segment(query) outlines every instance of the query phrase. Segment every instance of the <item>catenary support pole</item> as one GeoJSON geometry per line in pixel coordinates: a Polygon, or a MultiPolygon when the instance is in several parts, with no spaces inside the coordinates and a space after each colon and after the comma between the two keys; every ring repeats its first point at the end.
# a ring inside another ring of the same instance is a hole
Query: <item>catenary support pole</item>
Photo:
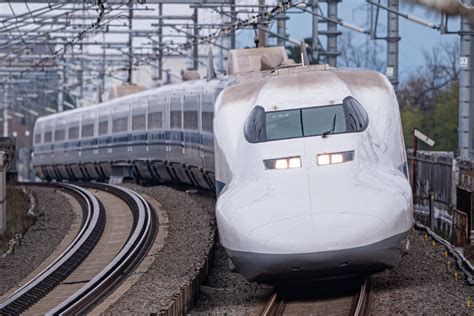
{"type": "Polygon", "coordinates": [[[9,100],[8,99],[8,95],[9,85],[7,84],[4,85],[3,98],[3,137],[8,137],[9,135],[9,131],[8,104],[9,100]]]}
{"type": "Polygon", "coordinates": [[[2,233],[6,231],[6,180],[6,171],[4,157],[5,159],[5,153],[2,151],[0,151],[0,233],[2,233]]]}
{"type": "Polygon", "coordinates": [[[313,11],[312,20],[312,62],[314,63],[318,63],[319,55],[318,57],[319,37],[318,31],[319,32],[318,18],[319,12],[318,13],[319,7],[319,0],[312,0],[312,13],[313,11]]]}
{"type": "MultiPolygon", "coordinates": [[[[266,43],[267,33],[264,31],[268,28],[267,27],[266,25],[261,25],[261,29],[260,27],[257,32],[258,36],[258,46],[260,47],[264,47],[268,44],[266,43]]],[[[265,0],[259,0],[259,14],[263,15],[265,12],[265,0]]]]}
{"type": "Polygon", "coordinates": [[[129,30],[128,43],[128,83],[130,86],[133,82],[133,37],[132,32],[133,26],[132,22],[133,18],[133,4],[131,1],[128,6],[129,6],[129,21],[128,26],[129,30]]]}
{"type": "MultiPolygon", "coordinates": [[[[284,12],[283,14],[281,14],[276,17],[277,25],[277,34],[281,35],[281,36],[285,37],[289,36],[286,33],[286,21],[288,18],[284,12]]],[[[286,43],[285,42],[284,38],[278,37],[277,38],[277,46],[285,46],[286,43]]],[[[282,1],[281,1],[279,2],[284,2],[282,1]]]]}
{"type": "MultiPolygon", "coordinates": [[[[400,39],[399,34],[399,16],[396,14],[391,12],[387,12],[387,63],[386,74],[389,79],[396,90],[399,82],[398,74],[399,66],[399,43],[400,39]]],[[[399,0],[388,0],[388,8],[392,10],[399,11],[399,0]]]]}
{"type": "Polygon", "coordinates": [[[194,9],[193,20],[193,30],[194,34],[193,49],[193,70],[198,70],[199,64],[199,60],[198,43],[197,39],[199,38],[198,17],[198,9],[194,9]]]}
{"type": "MultiPolygon", "coordinates": [[[[337,29],[337,23],[332,22],[328,22],[327,31],[327,63],[332,67],[337,67],[337,58],[338,54],[337,45],[337,38],[340,33],[337,29]]],[[[328,6],[328,15],[327,13],[328,18],[334,20],[338,20],[338,4],[339,0],[327,0],[328,6]]]]}
{"type": "Polygon", "coordinates": [[[472,65],[473,39],[471,34],[472,28],[467,18],[461,17],[460,48],[460,75],[459,108],[458,131],[458,140],[459,156],[462,158],[474,157],[473,149],[474,135],[474,126],[473,128],[474,121],[472,117],[474,112],[473,91],[474,68],[472,65]]]}
{"type": "Polygon", "coordinates": [[[158,79],[162,84],[163,76],[163,42],[162,44],[163,38],[162,36],[163,32],[163,18],[162,20],[163,12],[163,4],[159,4],[158,9],[158,13],[160,17],[159,21],[158,36],[158,44],[159,42],[158,52],[159,56],[158,57],[158,79]]]}

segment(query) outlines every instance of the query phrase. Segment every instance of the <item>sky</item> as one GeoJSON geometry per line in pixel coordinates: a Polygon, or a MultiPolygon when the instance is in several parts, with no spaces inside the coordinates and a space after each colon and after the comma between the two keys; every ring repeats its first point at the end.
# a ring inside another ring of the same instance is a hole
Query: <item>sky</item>
{"type": "MultiPolygon", "coordinates": [[[[423,51],[431,51],[432,48],[437,46],[442,42],[454,42],[459,43],[459,35],[442,35],[436,30],[431,29],[400,17],[400,35],[401,39],[399,47],[400,77],[403,79],[409,72],[414,71],[424,63],[423,51]]],[[[367,10],[368,4],[363,0],[345,0],[338,5],[339,13],[339,17],[346,22],[363,27],[368,25],[367,10]]],[[[302,38],[311,36],[311,17],[309,14],[299,15],[300,14],[291,16],[288,25],[288,30],[292,38],[302,38]]],[[[422,7],[418,6],[414,6],[402,0],[400,8],[401,12],[418,17],[436,24],[440,24],[440,15],[432,11],[428,11],[422,7]]],[[[381,14],[379,20],[378,35],[382,36],[386,35],[386,13],[381,10],[381,14]]],[[[353,31],[353,40],[357,43],[365,43],[367,36],[353,31]]],[[[449,25],[449,29],[453,31],[459,30],[460,26],[460,18],[453,18],[449,25]]],[[[386,45],[385,41],[378,41],[379,48],[384,48],[380,53],[385,61],[386,50],[385,52],[386,45]]],[[[382,5],[387,2],[382,0],[382,5]]]]}
{"type": "MultiPolygon", "coordinates": [[[[400,79],[406,78],[408,74],[424,64],[423,52],[431,50],[442,42],[459,42],[459,35],[442,35],[436,30],[431,29],[400,17],[400,34],[401,38],[399,50],[400,70],[400,79]]],[[[368,28],[368,10],[369,4],[364,0],[344,0],[338,4],[339,11],[338,15],[344,21],[361,27],[368,28]]],[[[300,40],[311,35],[311,16],[307,13],[295,13],[300,11],[292,8],[293,14],[289,14],[290,19],[287,23],[287,31],[292,39],[300,40]]],[[[440,19],[439,14],[414,5],[408,4],[408,0],[401,0],[400,11],[434,23],[439,23],[440,19]]],[[[240,32],[237,38],[237,47],[254,46],[254,30],[240,32]]],[[[165,5],[165,14],[187,14],[193,12],[185,6],[165,5]]],[[[376,45],[370,40],[371,47],[377,48],[382,60],[386,60],[386,41],[379,40],[376,45]]],[[[379,36],[384,36],[386,32],[386,12],[382,9],[377,32],[379,36]]],[[[368,36],[353,31],[353,40],[356,45],[366,43],[368,36]]],[[[212,23],[215,19],[210,12],[201,12],[200,17],[202,23],[212,23]]],[[[449,28],[453,31],[459,30],[460,24],[459,18],[452,18],[449,28]]],[[[238,4],[256,4],[258,0],[238,0],[238,4]]],[[[8,13],[10,9],[4,4],[0,4],[0,12],[8,13]]],[[[23,3],[14,6],[17,11],[21,12],[25,10],[23,3]]],[[[116,36],[109,35],[109,40],[122,40],[120,35],[116,36]]],[[[267,0],[267,4],[276,3],[277,0],[267,0]]],[[[326,4],[320,4],[324,13],[326,10],[326,4]]],[[[135,43],[143,42],[143,40],[136,39],[135,43]]],[[[386,4],[388,0],[382,0],[381,4],[386,4]]],[[[320,23],[320,29],[325,29],[324,25],[320,23]]],[[[137,25],[138,29],[146,26],[137,25]]],[[[185,39],[174,39],[178,42],[185,39]]],[[[140,14],[148,14],[141,10],[140,14]]],[[[339,30],[345,30],[339,26],[339,30]]]]}
{"type": "MultiPolygon", "coordinates": [[[[450,34],[441,35],[439,31],[421,25],[400,17],[400,34],[401,40],[399,44],[400,80],[407,78],[410,72],[416,71],[420,67],[424,65],[424,52],[429,52],[443,42],[452,42],[459,43],[459,36],[450,34]]],[[[370,5],[364,0],[344,0],[338,4],[338,16],[345,22],[367,29],[369,28],[368,8],[370,5]]],[[[288,15],[290,18],[287,24],[287,31],[292,39],[301,40],[304,38],[311,37],[312,32],[311,27],[312,19],[311,15],[307,13],[301,14],[299,10],[293,8],[288,15]]],[[[405,0],[401,0],[400,11],[405,13],[435,24],[439,24],[441,18],[439,13],[428,10],[418,5],[414,5],[405,0]]],[[[253,32],[247,31],[238,37],[237,45],[240,47],[253,46],[253,32]]],[[[369,40],[369,44],[373,49],[377,48],[377,54],[380,54],[381,60],[386,60],[386,42],[382,40],[378,40],[376,44],[369,40]]],[[[366,43],[368,39],[368,35],[357,33],[338,26],[338,30],[352,32],[353,42],[356,46],[366,43]]],[[[387,18],[386,11],[380,9],[380,14],[378,28],[378,36],[386,36],[386,24],[387,18]]],[[[460,28],[460,19],[456,17],[451,17],[448,27],[450,31],[458,31],[460,28]]],[[[321,7],[326,16],[326,4],[322,3],[321,7]]],[[[324,30],[325,26],[321,23],[319,29],[324,30]]],[[[381,4],[386,5],[387,1],[382,0],[381,4]]],[[[268,4],[272,0],[267,0],[268,4]]],[[[271,29],[275,31],[275,26],[271,29]]],[[[319,39],[324,40],[323,36],[319,39]]]]}

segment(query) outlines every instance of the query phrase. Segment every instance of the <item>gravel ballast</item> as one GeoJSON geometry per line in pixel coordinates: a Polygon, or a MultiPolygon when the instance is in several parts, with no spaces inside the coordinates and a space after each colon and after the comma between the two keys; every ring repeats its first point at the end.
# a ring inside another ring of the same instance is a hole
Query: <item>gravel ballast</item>
{"type": "Polygon", "coordinates": [[[144,187],[133,185],[126,186],[139,193],[145,194],[155,199],[160,203],[168,218],[168,234],[161,249],[155,255],[155,259],[150,267],[132,287],[117,301],[108,308],[105,314],[139,314],[158,313],[168,307],[184,286],[198,274],[198,270],[203,266],[210,249],[213,245],[215,229],[215,198],[199,194],[190,194],[164,186],[144,187]]]}
{"type": "Polygon", "coordinates": [[[53,191],[55,189],[43,187],[29,187],[26,189],[34,195],[36,203],[34,211],[37,216],[36,222],[25,234],[21,240],[21,244],[16,246],[13,254],[2,257],[0,255],[0,295],[2,295],[17,284],[26,277],[50,255],[60,243],[69,230],[74,216],[71,205],[63,195],[53,191]]]}
{"type": "Polygon", "coordinates": [[[251,313],[256,302],[256,298],[262,287],[254,283],[247,282],[240,274],[231,272],[229,268],[227,255],[223,247],[218,245],[216,251],[212,270],[207,281],[203,284],[201,294],[197,304],[190,314],[211,315],[247,315],[251,313]]]}
{"type": "MultiPolygon", "coordinates": [[[[409,255],[402,258],[398,267],[375,276],[371,300],[371,315],[394,315],[398,314],[419,315],[455,315],[474,314],[474,308],[466,309],[466,302],[469,297],[474,301],[474,287],[467,286],[461,273],[458,281],[454,280],[453,267],[448,274],[446,267],[447,259],[444,255],[445,248],[438,244],[434,249],[431,243],[431,239],[425,241],[423,232],[414,231],[410,236],[411,248],[409,255]]],[[[221,247],[217,247],[213,269],[196,306],[190,314],[211,315],[246,315],[251,314],[255,311],[254,306],[263,292],[269,292],[264,286],[259,286],[246,282],[239,274],[229,272],[226,253],[221,247]]]]}
{"type": "Polygon", "coordinates": [[[459,280],[454,280],[454,262],[448,274],[447,265],[448,260],[444,255],[445,248],[438,243],[434,248],[431,243],[431,239],[425,241],[423,232],[415,231],[410,235],[411,250],[408,255],[402,258],[400,265],[393,269],[376,276],[372,293],[371,314],[376,315],[410,314],[421,315],[449,315],[474,314],[474,308],[468,309],[465,304],[468,298],[474,299],[474,287],[468,285],[462,280],[464,275],[460,274],[459,280]]]}

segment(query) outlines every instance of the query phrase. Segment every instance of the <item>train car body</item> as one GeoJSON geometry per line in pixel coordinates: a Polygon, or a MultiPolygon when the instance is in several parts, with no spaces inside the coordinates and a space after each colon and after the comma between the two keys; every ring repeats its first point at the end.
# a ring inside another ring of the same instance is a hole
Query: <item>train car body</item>
{"type": "Polygon", "coordinates": [[[40,118],[36,122],[34,132],[34,150],[33,165],[38,177],[47,180],[88,180],[104,181],[113,177],[113,167],[128,166],[132,169],[133,177],[139,181],[159,183],[172,181],[214,191],[213,117],[214,103],[217,95],[223,88],[225,81],[215,80],[211,82],[201,81],[186,82],[178,86],[168,86],[123,97],[95,106],[81,108],[40,118]]]}
{"type": "Polygon", "coordinates": [[[229,76],[218,79],[194,81],[128,96],[93,107],[79,109],[38,119],[35,129],[34,166],[40,178],[52,180],[104,180],[111,177],[113,167],[124,163],[133,166],[134,178],[146,181],[165,182],[172,181],[217,191],[216,213],[220,239],[237,271],[250,281],[275,282],[298,278],[321,278],[349,276],[372,273],[396,266],[401,256],[409,248],[408,233],[413,224],[412,199],[398,104],[392,86],[384,76],[376,72],[350,69],[336,69],[325,66],[291,66],[274,67],[264,71],[273,60],[287,61],[281,49],[263,50],[254,49],[231,52],[229,76]]]}

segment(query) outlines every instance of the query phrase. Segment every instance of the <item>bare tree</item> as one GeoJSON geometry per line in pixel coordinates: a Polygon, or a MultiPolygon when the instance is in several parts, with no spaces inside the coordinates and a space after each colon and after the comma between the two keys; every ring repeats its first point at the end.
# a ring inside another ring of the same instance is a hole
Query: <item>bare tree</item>
{"type": "Polygon", "coordinates": [[[371,69],[379,71],[383,71],[386,63],[380,57],[380,51],[383,51],[377,42],[371,42],[370,46],[363,44],[355,44],[353,41],[353,32],[349,31],[344,31],[342,36],[339,39],[338,47],[340,47],[341,55],[338,61],[338,66],[345,67],[350,67],[371,69]]]}
{"type": "Polygon", "coordinates": [[[416,106],[425,111],[433,108],[435,105],[440,93],[454,82],[458,80],[459,74],[458,62],[459,58],[459,46],[457,41],[446,43],[442,43],[431,50],[424,52],[425,64],[412,73],[406,81],[402,85],[398,92],[399,103],[402,107],[407,106],[416,106]]]}

